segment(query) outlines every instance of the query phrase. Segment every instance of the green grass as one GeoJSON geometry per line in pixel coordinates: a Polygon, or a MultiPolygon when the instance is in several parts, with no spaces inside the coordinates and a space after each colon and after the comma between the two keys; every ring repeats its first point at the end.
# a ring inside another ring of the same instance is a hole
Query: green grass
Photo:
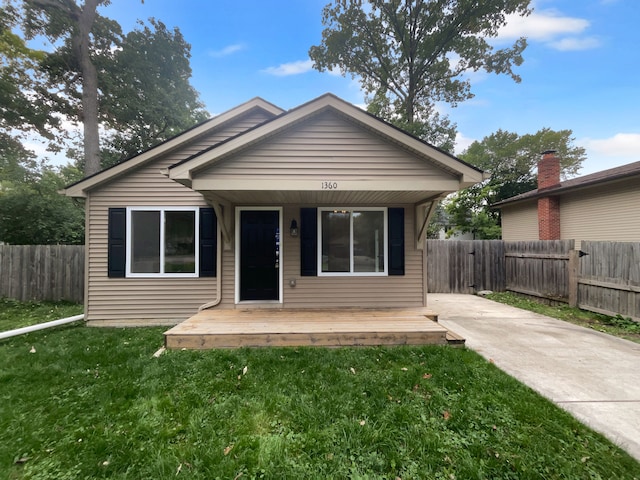
{"type": "Polygon", "coordinates": [[[279,479],[325,478],[382,479],[640,479],[640,465],[630,456],[470,350],[445,347],[325,348],[277,348],[201,351],[170,351],[155,359],[152,355],[162,344],[162,328],[116,329],[67,326],[0,341],[0,478],[15,479],[141,478],[236,479],[262,478],[279,479]]]}
{"type": "Polygon", "coordinates": [[[68,302],[18,302],[20,301],[4,298],[0,298],[0,332],[6,331],[77,315],[83,313],[83,306],[68,302]]]}
{"type": "Polygon", "coordinates": [[[640,344],[640,323],[618,315],[613,317],[583,310],[563,304],[554,306],[548,305],[525,296],[514,293],[506,292],[487,294],[489,299],[572,323],[632,341],[640,344]]]}

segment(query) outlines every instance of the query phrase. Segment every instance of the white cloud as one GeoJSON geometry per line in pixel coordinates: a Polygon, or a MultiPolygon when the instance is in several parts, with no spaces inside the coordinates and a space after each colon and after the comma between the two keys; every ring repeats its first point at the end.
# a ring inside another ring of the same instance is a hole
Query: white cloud
{"type": "Polygon", "coordinates": [[[233,44],[226,46],[222,49],[208,52],[210,57],[219,58],[231,55],[242,50],[246,49],[246,45],[240,43],[238,44],[233,44]]]}
{"type": "Polygon", "coordinates": [[[475,140],[475,139],[470,138],[459,132],[457,132],[455,140],[454,153],[458,155],[464,152],[475,140]]]}
{"type": "Polygon", "coordinates": [[[640,160],[640,133],[618,133],[612,137],[601,139],[586,139],[581,142],[587,149],[599,155],[603,155],[619,157],[624,157],[635,160],[640,160]]]}
{"type": "Polygon", "coordinates": [[[530,41],[541,42],[554,49],[563,51],[592,49],[601,45],[600,40],[592,36],[583,36],[590,26],[589,20],[564,15],[556,10],[548,9],[534,12],[526,18],[515,15],[507,16],[507,24],[498,31],[498,41],[511,41],[520,37],[525,37],[530,41]]]}
{"type": "Polygon", "coordinates": [[[563,16],[555,10],[543,10],[541,11],[535,11],[530,15],[526,17],[522,17],[517,15],[509,15],[507,18],[507,24],[499,30],[498,38],[508,40],[512,40],[524,36],[530,39],[541,41],[548,41],[553,39],[560,35],[573,34],[579,34],[586,30],[590,24],[587,20],[578,18],[563,16]]]}
{"type": "Polygon", "coordinates": [[[313,69],[313,60],[304,60],[302,61],[298,61],[287,63],[282,64],[276,67],[269,67],[261,71],[271,75],[278,76],[288,76],[301,74],[309,72],[313,69]]]}
{"type": "Polygon", "coordinates": [[[585,37],[581,38],[573,37],[567,37],[557,41],[549,42],[549,46],[550,46],[557,50],[562,51],[569,51],[588,50],[599,47],[601,44],[600,40],[595,37],[585,37]]]}

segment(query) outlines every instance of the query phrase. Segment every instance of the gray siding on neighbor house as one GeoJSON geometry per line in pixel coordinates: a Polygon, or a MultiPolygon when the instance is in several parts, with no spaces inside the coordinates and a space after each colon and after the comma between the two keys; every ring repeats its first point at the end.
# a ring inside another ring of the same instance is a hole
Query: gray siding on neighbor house
{"type": "Polygon", "coordinates": [[[502,207],[502,239],[506,241],[517,241],[538,240],[539,236],[537,205],[537,200],[534,201],[502,207]]]}
{"type": "Polygon", "coordinates": [[[276,180],[285,179],[331,181],[373,179],[402,180],[429,177],[435,180],[451,180],[454,176],[403,149],[332,112],[325,112],[253,147],[198,173],[197,179],[204,180],[244,179],[276,180]]]}
{"type": "Polygon", "coordinates": [[[200,305],[216,299],[216,278],[107,278],[107,255],[108,209],[112,207],[153,206],[189,206],[204,207],[208,206],[200,194],[161,175],[162,170],[202,150],[263,121],[268,117],[263,113],[244,116],[234,124],[219,130],[205,138],[198,139],[185,148],[153,161],[90,192],[87,204],[87,268],[85,309],[87,321],[104,324],[135,323],[177,323],[195,313],[200,305]]]}

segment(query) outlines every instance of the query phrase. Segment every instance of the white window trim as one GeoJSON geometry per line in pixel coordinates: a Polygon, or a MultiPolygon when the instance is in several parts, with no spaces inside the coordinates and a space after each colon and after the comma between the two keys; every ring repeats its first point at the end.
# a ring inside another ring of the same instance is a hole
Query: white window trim
{"type": "Polygon", "coordinates": [[[318,247],[317,260],[317,276],[337,277],[341,276],[346,277],[359,277],[388,276],[388,208],[384,207],[319,207],[317,218],[317,243],[318,247]],[[384,257],[384,272],[354,272],[354,256],[353,233],[353,211],[379,211],[383,212],[384,220],[383,233],[384,243],[383,247],[384,257]],[[326,211],[340,211],[350,212],[350,237],[349,252],[350,272],[322,272],[322,253],[323,249],[322,240],[322,213],[320,213],[326,211]]]}
{"type": "Polygon", "coordinates": [[[199,240],[199,207],[161,207],[137,206],[135,207],[127,207],[126,212],[126,278],[195,278],[199,277],[199,240]],[[169,211],[189,212],[193,210],[195,219],[195,230],[194,234],[195,246],[195,273],[163,273],[164,267],[164,255],[165,217],[164,213],[169,211]],[[131,271],[132,247],[132,224],[131,219],[133,211],[156,211],[160,212],[161,217],[160,240],[160,263],[161,273],[136,273],[131,271]]]}

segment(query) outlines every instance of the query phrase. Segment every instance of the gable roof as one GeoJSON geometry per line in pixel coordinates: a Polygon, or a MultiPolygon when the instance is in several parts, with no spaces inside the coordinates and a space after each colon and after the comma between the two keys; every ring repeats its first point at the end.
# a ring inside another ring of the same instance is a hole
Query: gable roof
{"type": "Polygon", "coordinates": [[[594,186],[639,175],[640,175],[640,161],[575,178],[561,182],[556,186],[543,189],[538,189],[515,196],[493,204],[492,207],[499,207],[523,201],[537,199],[543,197],[560,195],[572,190],[594,186]]]}
{"type": "Polygon", "coordinates": [[[85,197],[87,191],[110,181],[156,159],[161,156],[178,149],[198,138],[206,135],[245,114],[259,110],[263,111],[274,117],[281,114],[285,111],[277,106],[258,97],[256,97],[244,103],[197,125],[155,146],[144,152],[85,178],[66,187],[63,191],[65,195],[75,197],[85,197]]]}
{"type": "Polygon", "coordinates": [[[242,133],[169,167],[168,172],[170,178],[186,185],[190,184],[194,173],[206,168],[234,154],[283,131],[324,111],[331,110],[338,113],[352,121],[386,139],[416,154],[420,157],[428,159],[442,169],[460,177],[461,187],[468,186],[487,178],[481,170],[441,150],[373,115],[331,94],[327,93],[242,133]]]}

